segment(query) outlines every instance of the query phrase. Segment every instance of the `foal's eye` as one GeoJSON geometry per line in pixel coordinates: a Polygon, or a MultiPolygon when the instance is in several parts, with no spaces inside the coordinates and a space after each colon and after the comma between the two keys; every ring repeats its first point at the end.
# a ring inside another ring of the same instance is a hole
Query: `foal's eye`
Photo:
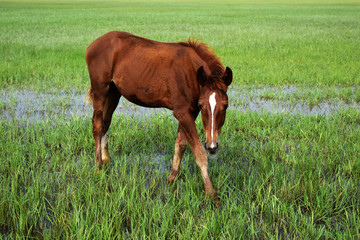
{"type": "Polygon", "coordinates": [[[203,107],[201,104],[198,104],[198,107],[201,111],[203,107]]]}

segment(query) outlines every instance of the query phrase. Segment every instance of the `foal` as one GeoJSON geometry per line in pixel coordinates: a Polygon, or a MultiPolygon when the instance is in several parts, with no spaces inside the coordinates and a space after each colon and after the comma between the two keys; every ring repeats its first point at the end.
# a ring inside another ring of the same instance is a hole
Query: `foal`
{"type": "Polygon", "coordinates": [[[232,83],[232,72],[230,68],[224,68],[220,61],[204,43],[197,43],[193,41],[173,43],[163,43],[143,38],[124,32],[117,32],[113,31],[106,34],[95,40],[87,49],[86,58],[91,84],[89,95],[93,102],[93,132],[96,148],[96,161],[100,170],[110,159],[108,149],[108,131],[113,113],[118,104],[120,97],[124,97],[132,103],[146,107],[162,107],[173,110],[173,114],[179,123],[171,173],[168,179],[170,183],[174,181],[179,171],[181,159],[184,153],[187,143],[189,143],[202,176],[204,183],[206,195],[213,198],[217,201],[216,193],[212,186],[208,173],[208,161],[205,149],[212,154],[216,153],[219,145],[219,135],[225,120],[226,111],[228,104],[227,88],[232,83]],[[195,120],[200,111],[206,135],[205,147],[201,143],[195,125],[195,120]]]}

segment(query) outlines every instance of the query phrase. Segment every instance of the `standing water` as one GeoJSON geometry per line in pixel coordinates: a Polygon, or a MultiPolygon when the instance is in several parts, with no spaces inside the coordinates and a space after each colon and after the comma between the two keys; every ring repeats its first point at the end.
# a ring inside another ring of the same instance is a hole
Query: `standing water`
{"type": "MultiPolygon", "coordinates": [[[[57,93],[39,93],[29,90],[14,90],[0,90],[0,114],[7,119],[26,120],[32,122],[44,120],[48,118],[62,118],[65,120],[74,117],[92,118],[92,105],[86,102],[86,93],[80,94],[76,92],[67,92],[61,91],[57,93]]],[[[304,101],[299,101],[289,100],[285,98],[281,100],[272,99],[265,97],[268,92],[279,94],[291,94],[296,91],[301,91],[301,89],[295,87],[275,88],[268,88],[264,87],[250,90],[238,89],[230,89],[228,92],[230,102],[230,106],[229,110],[242,112],[246,111],[257,112],[264,112],[276,114],[286,113],[291,114],[314,115],[321,115],[328,116],[342,110],[350,108],[360,111],[360,104],[355,102],[346,103],[339,100],[333,101],[325,100],[316,104],[310,104],[304,101]]],[[[154,114],[167,113],[172,114],[166,109],[146,108],[138,106],[129,102],[122,97],[114,115],[121,114],[140,119],[154,114]]]]}

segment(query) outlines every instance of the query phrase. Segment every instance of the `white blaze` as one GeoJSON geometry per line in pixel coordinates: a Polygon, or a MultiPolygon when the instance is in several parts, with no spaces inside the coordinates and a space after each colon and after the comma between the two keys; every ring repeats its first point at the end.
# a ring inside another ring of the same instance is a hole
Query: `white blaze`
{"type": "MultiPolygon", "coordinates": [[[[209,102],[211,110],[212,117],[211,118],[211,138],[213,138],[214,121],[214,113],[216,104],[215,93],[214,91],[210,96],[209,98],[209,102]]],[[[212,141],[211,146],[212,148],[215,145],[212,141]]]]}

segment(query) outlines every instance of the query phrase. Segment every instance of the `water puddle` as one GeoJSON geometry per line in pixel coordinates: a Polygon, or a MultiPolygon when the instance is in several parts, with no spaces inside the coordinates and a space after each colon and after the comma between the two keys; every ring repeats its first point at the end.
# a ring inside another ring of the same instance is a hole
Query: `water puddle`
{"type": "MultiPolygon", "coordinates": [[[[85,102],[86,94],[80,94],[76,92],[39,93],[29,90],[15,90],[0,90],[0,115],[7,119],[26,120],[31,122],[45,120],[48,118],[60,118],[65,120],[77,117],[92,118],[92,105],[85,102]]],[[[245,89],[230,89],[228,93],[230,101],[230,110],[234,110],[243,112],[247,111],[256,112],[264,112],[276,114],[286,113],[308,115],[322,115],[327,116],[344,110],[350,108],[360,111],[360,104],[354,101],[346,103],[338,99],[324,100],[316,104],[310,104],[305,101],[296,101],[285,98],[277,99],[266,97],[269,92],[272,96],[282,94],[291,94],[297,91],[301,91],[301,89],[296,87],[290,86],[291,87],[277,88],[266,87],[249,90],[245,89]]],[[[163,113],[171,114],[171,111],[166,109],[146,108],[135,105],[129,102],[122,97],[115,112],[115,116],[120,114],[139,119],[163,113]]]]}
{"type": "Polygon", "coordinates": [[[312,104],[312,101],[306,98],[306,94],[312,90],[308,89],[302,89],[292,86],[280,88],[272,87],[266,87],[249,90],[235,89],[231,89],[228,93],[230,101],[230,108],[243,112],[247,111],[254,112],[263,112],[275,114],[288,113],[286,114],[319,115],[328,116],[331,114],[335,114],[339,111],[343,111],[349,108],[360,111],[360,104],[354,101],[350,102],[345,102],[340,99],[325,99],[312,104]],[[299,93],[304,96],[301,100],[295,100],[289,96],[295,93],[299,93]]]}
{"type": "MultiPolygon", "coordinates": [[[[0,115],[7,119],[26,120],[32,122],[44,120],[48,118],[60,118],[65,120],[77,117],[91,118],[93,113],[92,104],[86,103],[86,94],[79,94],[76,92],[64,93],[66,92],[52,93],[39,93],[27,90],[14,90],[8,91],[0,90],[0,115]]],[[[145,117],[170,111],[166,109],[144,108],[131,103],[121,97],[118,107],[114,113],[115,116],[120,114],[140,119],[145,117]]]]}

